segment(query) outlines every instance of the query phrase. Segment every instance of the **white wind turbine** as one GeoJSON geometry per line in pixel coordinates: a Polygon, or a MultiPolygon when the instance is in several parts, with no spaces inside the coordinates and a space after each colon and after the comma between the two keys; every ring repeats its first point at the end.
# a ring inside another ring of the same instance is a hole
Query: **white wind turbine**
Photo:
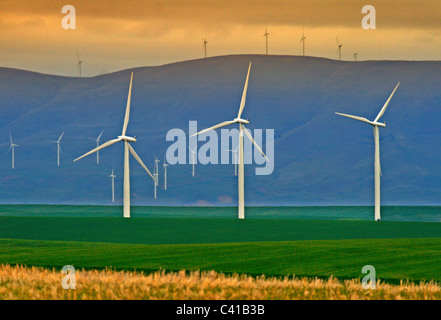
{"type": "Polygon", "coordinates": [[[266,55],[268,55],[268,38],[269,34],[267,30],[267,29],[266,27],[264,35],[262,36],[266,37],[266,55]]]}
{"type": "Polygon", "coordinates": [[[192,154],[192,177],[196,176],[195,175],[195,159],[196,151],[196,147],[193,149],[192,150],[189,146],[189,149],[192,154]]]}
{"type": "Polygon", "coordinates": [[[112,190],[112,202],[114,202],[114,180],[116,176],[114,173],[114,169],[112,167],[112,171],[111,175],[108,176],[111,178],[112,190]]]}
{"type": "MultiPolygon", "coordinates": [[[[96,144],[98,148],[99,146],[100,139],[103,133],[103,131],[102,131],[99,136],[95,139],[91,138],[89,139],[96,141],[96,144]]],[[[97,151],[97,164],[99,164],[99,151],[97,151]]]]}
{"type": "Polygon", "coordinates": [[[336,38],[338,46],[337,53],[339,55],[339,59],[341,62],[341,53],[343,44],[340,43],[338,39],[339,38],[336,38]]]}
{"type": "Polygon", "coordinates": [[[232,149],[227,149],[224,151],[228,151],[234,153],[234,157],[235,171],[235,176],[237,176],[238,157],[238,150],[239,146],[235,147],[237,148],[230,150],[232,149]]]}
{"type": "Polygon", "coordinates": [[[379,127],[384,127],[387,125],[384,123],[378,122],[384,113],[400,83],[398,83],[388,99],[378,114],[374,121],[370,121],[364,117],[360,117],[336,112],[336,114],[363,122],[367,123],[373,126],[375,146],[375,161],[374,165],[375,169],[375,221],[381,221],[380,206],[380,177],[381,173],[380,156],[379,131],[379,127]]]}
{"type": "Polygon", "coordinates": [[[57,141],[50,141],[57,144],[57,166],[60,166],[60,153],[62,153],[61,149],[61,145],[60,145],[62,137],[63,137],[64,133],[64,130],[57,141]]]}
{"type": "Polygon", "coordinates": [[[244,192],[244,146],[243,136],[245,132],[245,134],[259,151],[260,151],[267,161],[269,160],[244,126],[244,124],[249,124],[249,121],[241,118],[242,113],[244,109],[246,99],[246,95],[248,86],[249,77],[251,66],[251,62],[250,62],[246,79],[241,101],[237,117],[231,121],[226,121],[211,127],[203,130],[191,136],[198,135],[215,129],[238,123],[239,125],[239,165],[238,188],[238,219],[245,219],[244,192]]]}
{"type": "Polygon", "coordinates": [[[306,38],[304,34],[304,29],[303,27],[302,37],[299,42],[299,44],[303,42],[303,56],[305,56],[305,42],[306,38]]]}
{"type": "Polygon", "coordinates": [[[18,147],[19,145],[13,143],[13,141],[10,133],[9,132],[10,142],[10,147],[7,152],[8,154],[10,150],[11,152],[12,150],[12,169],[16,168],[15,167],[15,147],[18,147]]]}
{"type": "Polygon", "coordinates": [[[163,171],[164,169],[164,190],[167,190],[167,167],[170,165],[166,163],[166,159],[164,157],[163,171]]]}
{"type": "Polygon", "coordinates": [[[123,214],[124,218],[130,218],[130,180],[129,157],[129,151],[132,155],[152,178],[153,180],[155,179],[153,176],[144,164],[129,142],[136,142],[136,136],[134,137],[126,136],[126,131],[128,126],[130,114],[131,92],[132,88],[133,72],[132,72],[131,76],[124,122],[122,132],[122,134],[115,139],[109,141],[90,151],[78,158],[73,161],[76,161],[87,156],[116,143],[122,141],[124,142],[124,184],[123,199],[124,205],[123,214]]]}
{"type": "Polygon", "coordinates": [[[157,190],[159,174],[159,170],[158,163],[160,162],[158,158],[155,157],[154,172],[153,174],[154,178],[154,197],[156,200],[157,196],[157,190]]]}

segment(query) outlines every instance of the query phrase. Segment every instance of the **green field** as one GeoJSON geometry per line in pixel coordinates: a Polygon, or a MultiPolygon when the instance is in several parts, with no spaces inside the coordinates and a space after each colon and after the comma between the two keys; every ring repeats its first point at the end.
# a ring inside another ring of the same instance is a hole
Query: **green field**
{"type": "Polygon", "coordinates": [[[109,267],[116,269],[151,271],[158,270],[214,270],[226,273],[245,273],[253,275],[286,275],[327,277],[333,275],[341,279],[362,277],[361,268],[369,264],[375,266],[378,278],[390,282],[398,283],[400,279],[441,281],[441,239],[369,239],[365,240],[341,240],[273,242],[209,244],[163,245],[123,244],[17,240],[0,240],[0,259],[2,263],[40,266],[60,269],[69,263],[77,268],[98,269],[109,267]]]}
{"type": "MultiPolygon", "coordinates": [[[[290,275],[314,277],[327,277],[331,275],[341,278],[362,277],[361,268],[365,265],[375,265],[378,278],[391,282],[397,282],[401,279],[441,281],[441,224],[436,222],[376,221],[340,218],[342,208],[329,209],[330,220],[323,219],[329,208],[317,207],[304,209],[270,208],[252,208],[247,211],[251,218],[243,220],[226,217],[235,215],[233,208],[206,208],[134,207],[134,218],[126,219],[120,217],[121,207],[75,206],[0,206],[0,264],[20,264],[59,268],[68,264],[74,265],[77,269],[106,268],[152,271],[162,269],[171,271],[182,270],[213,270],[226,273],[245,273],[253,275],[290,275]],[[316,214],[321,219],[308,219],[304,218],[316,214]]],[[[401,214],[416,217],[429,216],[433,219],[439,212],[439,207],[417,208],[413,212],[407,207],[401,214]]],[[[357,207],[345,207],[344,215],[357,211],[357,207]]],[[[362,215],[370,212],[370,208],[361,208],[362,215]]],[[[390,212],[398,212],[397,207],[390,212]]]]}

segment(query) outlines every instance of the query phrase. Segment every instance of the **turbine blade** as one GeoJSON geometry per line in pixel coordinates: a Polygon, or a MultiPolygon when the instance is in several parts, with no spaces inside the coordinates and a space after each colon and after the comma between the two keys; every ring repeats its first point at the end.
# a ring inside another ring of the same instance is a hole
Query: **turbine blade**
{"type": "Polygon", "coordinates": [[[122,133],[122,136],[126,136],[125,135],[129,121],[130,113],[131,94],[132,87],[133,73],[132,71],[131,76],[129,89],[128,96],[126,110],[124,122],[122,133]]]}
{"type": "Polygon", "coordinates": [[[12,145],[11,145],[8,150],[6,154],[8,154],[12,147],[12,145]]]}
{"type": "Polygon", "coordinates": [[[128,144],[129,150],[130,152],[133,156],[146,171],[152,178],[154,181],[155,179],[151,173],[142,161],[135,151],[131,146],[132,145],[128,144]]]}
{"type": "Polygon", "coordinates": [[[11,146],[13,143],[13,142],[10,132],[9,134],[11,146]]]}
{"type": "Polygon", "coordinates": [[[339,115],[350,118],[360,121],[367,123],[372,125],[373,123],[367,119],[363,117],[360,117],[346,114],[335,112],[338,116],[339,115]]]}
{"type": "Polygon", "coordinates": [[[76,161],[87,156],[96,152],[107,147],[120,141],[122,141],[122,139],[113,139],[103,144],[98,147],[93,149],[80,157],[74,160],[75,161],[76,161]]]}
{"type": "Polygon", "coordinates": [[[375,119],[374,122],[377,122],[381,117],[384,113],[394,94],[400,84],[400,81],[396,86],[395,88],[388,99],[383,107],[375,119]]]}
{"type": "Polygon", "coordinates": [[[268,162],[270,162],[270,161],[260,147],[255,141],[251,135],[245,127],[243,128],[245,129],[244,132],[246,136],[247,136],[257,149],[258,149],[268,162]]]}
{"type": "Polygon", "coordinates": [[[242,97],[238,114],[237,118],[240,118],[242,114],[245,104],[247,91],[248,85],[249,77],[251,66],[251,62],[250,62],[247,75],[245,84],[243,92],[242,97]]]}
{"type": "Polygon", "coordinates": [[[103,133],[103,131],[102,131],[96,140],[100,140],[101,137],[103,133]]]}
{"type": "Polygon", "coordinates": [[[234,121],[226,121],[211,127],[203,130],[197,133],[192,135],[191,137],[207,132],[215,129],[227,126],[231,124],[233,124],[237,122],[233,120],[234,121]]]}
{"type": "Polygon", "coordinates": [[[59,142],[61,140],[64,134],[64,130],[58,140],[59,142]]]}

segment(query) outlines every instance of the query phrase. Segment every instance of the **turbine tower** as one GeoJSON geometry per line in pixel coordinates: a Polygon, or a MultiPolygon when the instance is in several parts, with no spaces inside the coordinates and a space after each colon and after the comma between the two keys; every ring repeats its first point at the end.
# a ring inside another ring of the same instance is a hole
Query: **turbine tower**
{"type": "Polygon", "coordinates": [[[374,121],[370,121],[365,118],[336,112],[336,114],[363,122],[367,123],[373,126],[375,146],[375,161],[374,165],[375,169],[375,221],[381,221],[380,206],[380,177],[381,173],[380,156],[379,131],[379,127],[385,127],[387,124],[378,122],[384,113],[388,105],[392,98],[400,83],[398,83],[390,96],[378,114],[374,121]]]}
{"type": "Polygon", "coordinates": [[[158,158],[155,158],[154,171],[154,190],[154,197],[156,200],[157,196],[157,190],[159,174],[159,170],[158,163],[160,162],[158,158]]]}
{"type": "Polygon", "coordinates": [[[353,55],[355,63],[356,62],[357,62],[358,53],[356,52],[355,48],[353,48],[354,50],[354,54],[353,55]]]}
{"type": "Polygon", "coordinates": [[[190,147],[189,149],[192,154],[192,177],[196,176],[195,175],[195,159],[196,151],[196,147],[192,150],[190,147]]]}
{"type": "MultiPolygon", "coordinates": [[[[100,139],[103,133],[103,130],[98,137],[96,139],[90,138],[91,139],[95,141],[96,141],[96,144],[98,148],[99,146],[100,139]]],[[[97,151],[97,164],[99,164],[99,151],[97,151]]]]}
{"type": "Polygon", "coordinates": [[[302,38],[300,40],[299,44],[303,42],[303,56],[305,56],[305,40],[306,38],[304,34],[304,29],[303,27],[302,38]]]}
{"type": "Polygon", "coordinates": [[[166,159],[164,159],[163,169],[164,171],[164,190],[167,190],[167,167],[170,166],[166,163],[166,159]]]}
{"type": "Polygon", "coordinates": [[[79,73],[79,77],[82,77],[82,73],[81,69],[82,63],[83,61],[81,60],[79,55],[77,51],[76,55],[77,53],[77,60],[78,58],[77,66],[79,73]]]}
{"type": "Polygon", "coordinates": [[[112,203],[114,203],[114,178],[117,176],[114,174],[114,170],[112,167],[112,171],[111,175],[108,176],[111,178],[112,190],[112,203]]]}
{"type": "Polygon", "coordinates": [[[336,38],[338,46],[337,53],[339,55],[339,59],[341,62],[341,53],[343,44],[340,43],[338,39],[339,38],[336,38]]]}
{"type": "Polygon", "coordinates": [[[244,192],[244,143],[243,139],[244,133],[261,153],[265,157],[268,162],[269,160],[244,126],[244,124],[249,124],[249,121],[241,118],[242,113],[244,109],[246,99],[246,95],[248,86],[249,77],[251,66],[251,62],[250,62],[246,79],[241,101],[237,117],[231,121],[226,121],[218,124],[209,128],[203,130],[191,136],[198,135],[215,129],[227,126],[233,124],[239,124],[239,165],[238,188],[238,219],[245,219],[244,192]]]}
{"type": "Polygon", "coordinates": [[[266,55],[268,55],[268,37],[269,33],[268,32],[266,27],[264,35],[262,36],[266,37],[266,55]]]}
{"type": "Polygon", "coordinates": [[[62,154],[61,147],[60,143],[62,138],[64,134],[64,130],[57,141],[50,141],[57,144],[57,166],[60,166],[60,154],[61,152],[62,154]]]}
{"type": "Polygon", "coordinates": [[[239,146],[237,146],[236,149],[231,150],[227,149],[224,151],[228,151],[234,153],[234,157],[235,171],[235,176],[237,176],[237,172],[238,160],[238,150],[239,146]]]}
{"type": "Polygon", "coordinates": [[[207,45],[208,41],[206,40],[206,36],[203,40],[204,50],[204,58],[207,58],[207,45]]]}
{"type": "Polygon", "coordinates": [[[13,143],[13,141],[10,133],[9,132],[10,142],[10,147],[7,152],[8,154],[10,150],[11,152],[12,150],[12,169],[16,168],[15,167],[15,147],[18,147],[18,145],[13,143]]]}
{"type": "Polygon", "coordinates": [[[124,178],[123,199],[124,205],[123,214],[124,218],[130,218],[130,180],[129,157],[129,151],[132,155],[139,163],[150,176],[154,180],[156,180],[144,164],[129,142],[136,142],[136,137],[131,137],[126,135],[126,131],[128,126],[130,115],[131,92],[132,88],[133,72],[132,72],[131,76],[124,122],[122,130],[122,134],[115,139],[109,141],[90,151],[78,158],[73,161],[78,161],[78,160],[96,152],[109,146],[122,141],[124,142],[124,178]]]}

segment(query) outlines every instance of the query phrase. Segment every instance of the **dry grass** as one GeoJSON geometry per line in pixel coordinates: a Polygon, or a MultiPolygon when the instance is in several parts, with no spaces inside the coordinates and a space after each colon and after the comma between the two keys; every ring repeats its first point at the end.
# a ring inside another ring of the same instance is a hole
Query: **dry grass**
{"type": "Polygon", "coordinates": [[[259,277],[255,278],[244,275],[226,275],[214,272],[193,272],[189,274],[182,272],[170,273],[158,272],[148,275],[132,272],[119,272],[107,270],[76,271],[76,290],[64,290],[61,285],[61,280],[64,275],[59,271],[33,267],[28,267],[0,265],[0,299],[441,299],[441,286],[436,283],[404,283],[400,285],[378,284],[376,290],[364,290],[357,279],[341,282],[333,278],[327,280],[315,279],[283,279],[259,277]]]}

